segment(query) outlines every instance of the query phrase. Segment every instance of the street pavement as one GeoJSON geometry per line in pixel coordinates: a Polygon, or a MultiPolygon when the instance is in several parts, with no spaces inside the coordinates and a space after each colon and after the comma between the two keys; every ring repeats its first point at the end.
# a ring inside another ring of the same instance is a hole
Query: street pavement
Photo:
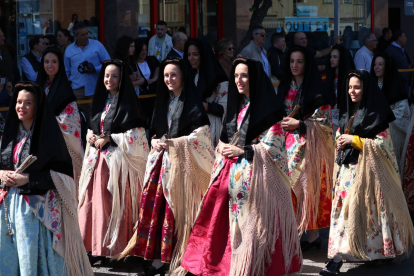
{"type": "MultiPolygon", "coordinates": [[[[400,264],[394,263],[387,265],[381,265],[375,266],[362,263],[344,263],[341,269],[341,275],[364,276],[414,276],[414,252],[408,260],[402,261],[400,264]]],[[[321,230],[322,245],[320,250],[314,248],[308,251],[303,254],[304,259],[304,263],[302,271],[300,275],[308,276],[319,275],[319,273],[324,266],[327,259],[326,255],[327,251],[328,235],[328,229],[321,230]]],[[[100,265],[94,267],[95,275],[100,276],[121,275],[132,276],[141,271],[141,268],[129,263],[124,265],[121,267],[112,268],[107,265],[100,266],[100,265]]]]}

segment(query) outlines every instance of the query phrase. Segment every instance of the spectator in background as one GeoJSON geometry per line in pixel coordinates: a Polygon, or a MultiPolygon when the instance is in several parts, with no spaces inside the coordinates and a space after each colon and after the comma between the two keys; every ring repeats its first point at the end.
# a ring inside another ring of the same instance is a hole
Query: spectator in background
{"type": "MultiPolygon", "coordinates": [[[[294,36],[294,44],[300,46],[308,48],[314,57],[315,58],[321,58],[326,56],[330,54],[334,45],[339,44],[341,43],[340,39],[342,38],[340,36],[336,36],[334,40],[334,44],[330,47],[320,50],[316,50],[310,47],[308,47],[308,42],[306,34],[302,32],[296,32],[294,36]]],[[[321,71],[325,70],[325,65],[318,65],[318,70],[321,71]]]]}
{"type": "MultiPolygon", "coordinates": [[[[160,64],[157,58],[153,56],[148,56],[148,49],[146,44],[143,39],[135,39],[135,51],[133,57],[134,61],[138,66],[138,70],[140,74],[144,78],[144,82],[141,86],[141,94],[144,95],[152,94],[156,94],[158,74],[160,64]]],[[[152,117],[155,104],[155,97],[141,99],[141,105],[145,114],[148,126],[151,124],[152,117]]]]}
{"type": "Polygon", "coordinates": [[[78,24],[78,15],[76,14],[72,14],[72,18],[71,22],[68,27],[68,29],[70,32],[72,28],[77,24],[78,24]]]}
{"type": "Polygon", "coordinates": [[[51,21],[50,19],[45,22],[45,27],[43,29],[43,33],[44,35],[49,34],[53,34],[53,28],[52,24],[53,26],[52,19],[51,21]]]}
{"type": "Polygon", "coordinates": [[[67,29],[60,29],[57,33],[58,49],[64,54],[66,49],[73,41],[73,39],[70,33],[67,29]]]}
{"type": "MultiPolygon", "coordinates": [[[[407,38],[404,32],[400,30],[394,31],[392,39],[394,41],[386,48],[385,52],[394,58],[397,69],[408,69],[412,68],[412,64],[410,59],[407,53],[404,48],[406,45],[407,38]]],[[[411,72],[401,72],[400,74],[404,85],[408,93],[410,93],[409,87],[410,77],[411,72]]],[[[409,95],[410,99],[412,97],[409,95]]]]}
{"type": "Polygon", "coordinates": [[[39,36],[36,36],[29,40],[29,46],[31,51],[22,57],[21,66],[22,70],[23,80],[27,81],[28,80],[35,82],[37,78],[37,75],[41,65],[42,54],[48,46],[45,42],[45,39],[39,36]]]}
{"type": "Polygon", "coordinates": [[[145,81],[138,70],[138,66],[136,62],[135,63],[133,57],[135,50],[135,43],[132,37],[126,36],[122,36],[117,39],[114,52],[114,58],[122,61],[125,65],[125,71],[130,77],[136,93],[138,96],[140,93],[140,87],[145,81]]]}
{"type": "Polygon", "coordinates": [[[370,33],[366,33],[363,38],[363,42],[364,46],[361,47],[356,53],[354,59],[355,66],[357,70],[361,69],[370,72],[371,68],[372,61],[374,54],[375,53],[373,53],[377,46],[378,42],[375,36],[375,34],[370,33]]]}
{"type": "MultiPolygon", "coordinates": [[[[16,64],[13,64],[13,60],[11,55],[5,44],[5,36],[2,30],[0,28],[0,79],[3,78],[4,83],[0,82],[0,107],[8,107],[10,104],[11,96],[13,85],[15,78],[14,69],[16,64]]],[[[3,117],[7,117],[8,111],[1,111],[3,117]]],[[[0,114],[0,127],[1,125],[2,117],[0,114]]]]}
{"type": "Polygon", "coordinates": [[[49,47],[58,48],[58,42],[55,36],[50,34],[44,37],[45,43],[47,43],[48,48],[49,47]]]}
{"type": "Polygon", "coordinates": [[[268,55],[269,62],[271,67],[271,71],[273,75],[277,77],[278,80],[282,80],[283,76],[283,71],[285,60],[284,52],[286,48],[286,42],[285,37],[283,33],[276,33],[276,32],[272,35],[271,40],[271,45],[273,45],[269,48],[268,55]]]}
{"type": "Polygon", "coordinates": [[[253,27],[253,32],[251,42],[241,51],[240,55],[245,58],[249,59],[253,59],[261,62],[263,66],[265,72],[268,77],[272,76],[271,75],[270,65],[267,57],[267,53],[263,46],[266,40],[267,34],[264,28],[260,26],[255,26],[257,27],[253,27]]]}
{"type": "Polygon", "coordinates": [[[13,69],[12,71],[13,65],[13,60],[8,50],[5,46],[5,36],[1,28],[0,29],[0,77],[3,78],[7,78],[8,81],[13,82],[14,80],[13,69]]]}
{"type": "Polygon", "coordinates": [[[166,57],[175,57],[183,59],[184,51],[184,47],[185,43],[188,39],[187,35],[181,32],[175,32],[172,36],[172,41],[173,47],[166,57]]]}
{"type": "Polygon", "coordinates": [[[221,56],[219,60],[219,62],[222,68],[228,77],[230,78],[231,70],[233,62],[233,59],[235,48],[233,44],[231,39],[227,38],[222,38],[218,43],[218,51],[221,56]]]}
{"type": "MultiPolygon", "coordinates": [[[[101,63],[106,60],[110,60],[110,57],[104,46],[98,41],[89,38],[87,26],[82,23],[78,23],[73,29],[75,41],[67,47],[64,56],[64,61],[66,73],[69,79],[72,83],[72,87],[77,100],[87,100],[92,99],[101,67],[102,67],[101,63]]],[[[84,114],[86,121],[89,122],[90,108],[90,104],[80,104],[79,107],[80,111],[84,114]]]]}
{"type": "Polygon", "coordinates": [[[393,36],[391,29],[390,29],[387,27],[382,29],[382,36],[378,39],[378,43],[376,51],[380,52],[384,52],[387,48],[392,42],[392,34],[393,36]]]}
{"type": "Polygon", "coordinates": [[[164,21],[159,21],[156,25],[157,34],[152,37],[149,41],[148,50],[148,56],[155,56],[159,62],[163,61],[172,48],[173,46],[172,42],[172,38],[167,33],[167,23],[164,21]]]}

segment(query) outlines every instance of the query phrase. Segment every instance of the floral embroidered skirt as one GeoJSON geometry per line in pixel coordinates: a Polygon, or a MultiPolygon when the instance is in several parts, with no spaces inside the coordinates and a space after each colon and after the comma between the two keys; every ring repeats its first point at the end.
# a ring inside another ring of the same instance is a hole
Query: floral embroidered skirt
{"type": "Polygon", "coordinates": [[[409,138],[409,142],[407,148],[404,162],[403,175],[403,184],[402,186],[404,194],[406,198],[409,209],[412,212],[414,212],[414,130],[413,130],[409,138]]]}
{"type": "MultiPolygon", "coordinates": [[[[345,211],[342,207],[346,197],[350,195],[351,189],[355,182],[357,164],[341,165],[338,178],[341,179],[335,183],[334,190],[334,197],[332,205],[331,222],[328,247],[328,258],[343,259],[350,261],[368,261],[358,259],[352,256],[348,240],[348,231],[346,227],[344,216],[345,211]]],[[[374,211],[371,215],[372,220],[378,230],[368,236],[367,241],[366,253],[370,260],[392,258],[405,252],[405,248],[400,238],[397,222],[388,220],[385,214],[389,212],[392,214],[392,210],[387,210],[383,200],[376,201],[375,199],[371,204],[371,209],[374,211]],[[381,210],[381,219],[379,221],[376,204],[380,205],[378,210],[381,210]],[[393,225],[394,231],[391,230],[391,224],[393,225]]],[[[381,192],[380,199],[384,198],[381,192]]]]}
{"type": "Polygon", "coordinates": [[[160,154],[151,174],[147,184],[146,182],[142,193],[138,227],[137,229],[138,233],[137,243],[133,255],[149,260],[159,259],[165,263],[170,263],[175,242],[174,233],[174,217],[171,208],[166,200],[163,192],[162,175],[162,162],[163,154],[160,154]]]}
{"type": "Polygon", "coordinates": [[[46,275],[44,276],[66,275],[65,261],[53,248],[53,233],[47,229],[35,215],[22,195],[19,195],[17,188],[11,188],[6,199],[9,207],[8,216],[13,234],[13,243],[11,243],[10,237],[7,235],[8,229],[5,219],[4,203],[1,204],[0,213],[0,275],[16,276],[20,275],[29,276],[46,275]]]}

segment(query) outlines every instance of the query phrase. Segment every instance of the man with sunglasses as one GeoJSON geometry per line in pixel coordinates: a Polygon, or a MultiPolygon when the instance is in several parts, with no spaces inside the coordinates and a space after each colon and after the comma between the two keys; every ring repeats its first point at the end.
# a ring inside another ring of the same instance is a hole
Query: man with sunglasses
{"type": "Polygon", "coordinates": [[[263,64],[264,72],[271,78],[271,71],[270,64],[267,58],[267,53],[263,46],[266,40],[267,36],[266,30],[262,26],[257,26],[253,28],[253,32],[251,42],[241,51],[240,55],[245,58],[252,59],[259,61],[263,64]]]}
{"type": "Polygon", "coordinates": [[[32,81],[36,81],[38,72],[41,66],[41,62],[42,54],[48,46],[45,42],[43,37],[39,36],[34,36],[29,42],[30,52],[23,56],[22,59],[21,64],[23,80],[27,81],[28,80],[32,81]]]}

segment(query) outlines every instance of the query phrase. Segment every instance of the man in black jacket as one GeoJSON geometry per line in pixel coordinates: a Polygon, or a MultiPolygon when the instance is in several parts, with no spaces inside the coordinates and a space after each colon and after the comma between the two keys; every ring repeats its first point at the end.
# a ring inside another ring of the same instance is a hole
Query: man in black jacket
{"type": "Polygon", "coordinates": [[[272,46],[269,48],[268,53],[268,59],[271,67],[271,71],[272,75],[276,76],[278,80],[281,80],[283,76],[284,64],[285,59],[284,52],[286,48],[286,44],[285,37],[283,33],[274,33],[271,38],[271,42],[272,46]]]}
{"type": "Polygon", "coordinates": [[[170,57],[174,57],[183,59],[184,49],[185,42],[186,42],[188,38],[187,37],[185,33],[177,31],[179,32],[175,32],[172,36],[172,39],[173,47],[167,55],[166,58],[170,57]]]}
{"type": "MultiPolygon", "coordinates": [[[[412,68],[411,61],[407,53],[404,48],[406,44],[407,39],[404,32],[399,30],[393,32],[393,42],[386,48],[385,52],[393,57],[396,65],[398,69],[408,69],[412,68]]],[[[409,86],[411,72],[401,72],[400,74],[408,94],[409,92],[409,86]]],[[[411,98],[411,96],[409,93],[409,97],[411,98]]]]}
{"type": "Polygon", "coordinates": [[[380,52],[384,52],[387,48],[392,42],[392,33],[391,29],[387,28],[383,28],[382,32],[382,36],[378,39],[378,44],[376,50],[376,51],[380,52]]]}

